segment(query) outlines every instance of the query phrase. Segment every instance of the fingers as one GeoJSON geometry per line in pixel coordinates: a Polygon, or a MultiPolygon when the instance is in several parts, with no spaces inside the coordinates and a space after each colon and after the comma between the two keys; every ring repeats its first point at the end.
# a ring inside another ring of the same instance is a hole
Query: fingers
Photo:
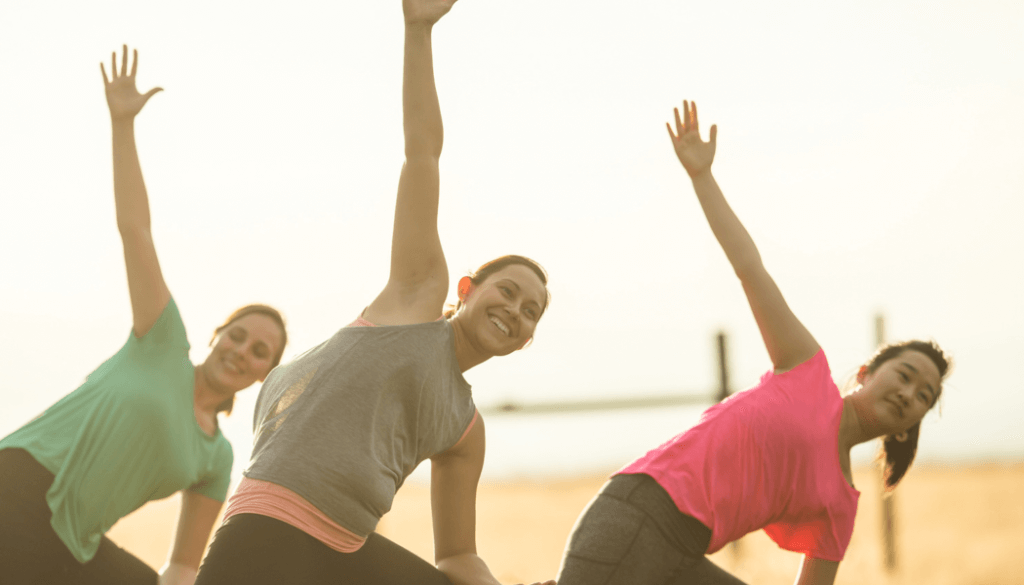
{"type": "Polygon", "coordinates": [[[716,144],[717,130],[717,125],[712,125],[710,131],[710,136],[709,140],[710,144],[714,146],[716,144]]]}
{"type": "Polygon", "coordinates": [[[163,89],[159,87],[155,87],[147,92],[143,97],[143,105],[154,95],[159,92],[163,91],[163,89]]]}
{"type": "Polygon", "coordinates": [[[116,51],[112,52],[111,57],[111,74],[109,78],[101,61],[101,71],[103,75],[105,83],[109,84],[112,81],[124,76],[128,76],[134,78],[136,74],[138,65],[138,56],[137,49],[133,49],[131,70],[128,74],[128,55],[126,43],[123,47],[123,52],[120,72],[118,71],[116,51]]]}
{"type": "Polygon", "coordinates": [[[668,131],[671,140],[672,140],[673,144],[678,141],[678,137],[674,133],[670,124],[666,122],[666,127],[668,131]]]}
{"type": "MultiPolygon", "coordinates": [[[[697,104],[688,100],[684,100],[683,105],[683,113],[681,117],[678,108],[674,108],[674,113],[677,131],[673,132],[671,126],[667,124],[670,135],[674,141],[678,141],[685,134],[691,132],[699,133],[699,122],[697,108],[697,104]]],[[[712,129],[711,142],[714,142],[717,129],[713,124],[712,129]]]]}

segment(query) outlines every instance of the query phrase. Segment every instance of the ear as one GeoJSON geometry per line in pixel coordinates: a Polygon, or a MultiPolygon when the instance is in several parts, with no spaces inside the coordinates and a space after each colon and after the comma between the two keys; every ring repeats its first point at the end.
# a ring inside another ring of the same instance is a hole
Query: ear
{"type": "Polygon", "coordinates": [[[868,373],[868,367],[865,365],[860,367],[856,379],[859,384],[863,384],[864,381],[868,373]]]}
{"type": "Polygon", "coordinates": [[[475,287],[474,286],[472,280],[469,276],[464,276],[459,281],[457,288],[458,299],[464,303],[475,287]]]}

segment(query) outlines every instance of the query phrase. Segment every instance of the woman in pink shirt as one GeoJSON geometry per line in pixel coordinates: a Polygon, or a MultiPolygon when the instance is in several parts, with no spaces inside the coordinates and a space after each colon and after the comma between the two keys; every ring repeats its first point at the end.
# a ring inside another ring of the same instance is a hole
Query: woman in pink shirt
{"type": "Polygon", "coordinates": [[[894,489],[915,456],[921,420],[938,399],[949,367],[949,359],[934,342],[910,341],[883,347],[858,370],[858,390],[843,398],[832,379],[825,353],[788,307],[780,291],[764,267],[755,244],[729,206],[711,172],[718,129],[712,125],[709,143],[699,137],[696,105],[684,102],[683,117],[675,111],[675,128],[667,127],[677,156],[690,177],[707,220],[741,282],[773,365],[756,385],[708,409],[697,424],[623,468],[603,488],[580,517],[568,541],[558,580],[559,585],[734,584],[742,583],[704,557],[748,533],[762,528],[781,548],[805,554],[796,585],[832,585],[851,536],[859,494],[852,482],[850,451],[854,445],[883,437],[886,490],[894,489]]]}

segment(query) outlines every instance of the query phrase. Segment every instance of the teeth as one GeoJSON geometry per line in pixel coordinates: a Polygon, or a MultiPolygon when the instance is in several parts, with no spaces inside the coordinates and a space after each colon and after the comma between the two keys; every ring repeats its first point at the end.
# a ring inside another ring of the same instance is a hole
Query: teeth
{"type": "Polygon", "coordinates": [[[499,320],[495,317],[490,317],[491,322],[495,324],[506,336],[510,336],[510,332],[508,328],[499,320]]]}

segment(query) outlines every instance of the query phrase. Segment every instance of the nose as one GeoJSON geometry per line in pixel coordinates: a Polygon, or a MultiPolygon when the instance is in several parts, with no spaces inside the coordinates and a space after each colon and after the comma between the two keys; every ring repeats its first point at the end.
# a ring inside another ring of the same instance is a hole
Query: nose
{"type": "Polygon", "coordinates": [[[911,387],[904,386],[897,394],[898,398],[903,406],[907,406],[911,403],[910,397],[913,391],[911,387]]]}
{"type": "Polygon", "coordinates": [[[509,316],[516,321],[520,320],[519,319],[520,313],[520,308],[518,304],[514,303],[506,307],[506,311],[509,316]]]}
{"type": "Polygon", "coordinates": [[[238,345],[233,353],[235,359],[247,362],[249,361],[249,359],[253,352],[252,344],[247,340],[239,345],[238,345]]]}

